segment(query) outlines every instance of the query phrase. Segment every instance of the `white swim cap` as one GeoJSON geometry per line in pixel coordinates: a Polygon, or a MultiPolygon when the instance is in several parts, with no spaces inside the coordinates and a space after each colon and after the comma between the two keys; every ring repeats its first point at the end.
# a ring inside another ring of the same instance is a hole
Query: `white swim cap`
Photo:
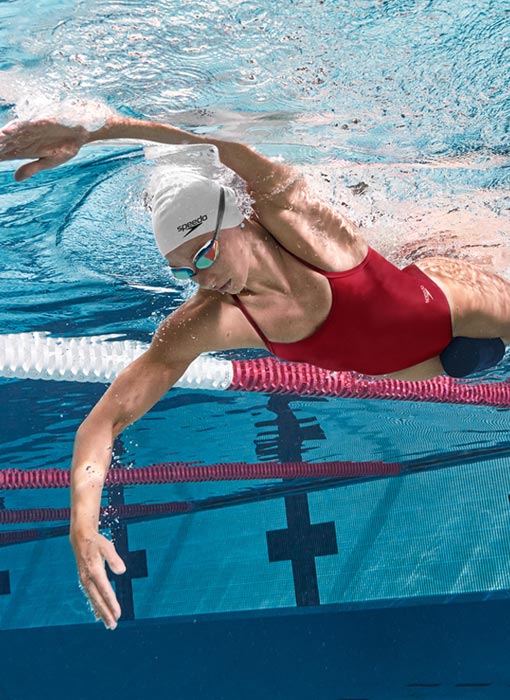
{"type": "MultiPolygon", "coordinates": [[[[180,169],[170,168],[156,174],[156,181],[153,180],[152,221],[155,240],[163,257],[185,242],[208,232],[214,231],[217,219],[221,185],[216,181],[193,172],[180,169]]],[[[223,186],[225,193],[225,210],[223,218],[222,228],[229,228],[237,226],[243,221],[243,216],[237,205],[234,191],[231,187],[223,186]]]]}

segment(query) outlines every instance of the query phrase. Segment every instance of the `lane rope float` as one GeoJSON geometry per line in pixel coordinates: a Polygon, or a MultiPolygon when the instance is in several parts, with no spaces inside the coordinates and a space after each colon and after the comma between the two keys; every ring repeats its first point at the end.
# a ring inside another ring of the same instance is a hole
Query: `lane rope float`
{"type": "MultiPolygon", "coordinates": [[[[431,402],[510,407],[510,381],[477,383],[443,376],[424,381],[406,381],[394,379],[374,379],[352,372],[343,371],[335,372],[302,363],[281,362],[271,357],[249,360],[224,360],[202,355],[194,361],[176,384],[179,388],[231,391],[243,391],[313,396],[431,402]]],[[[125,367],[147,349],[148,345],[138,341],[119,340],[117,336],[100,336],[73,338],[54,338],[44,333],[0,334],[0,376],[7,377],[68,381],[109,383],[125,367]]]]}
{"type": "MultiPolygon", "coordinates": [[[[333,477],[350,478],[373,476],[389,476],[398,475],[401,471],[401,465],[397,463],[388,463],[380,461],[355,462],[349,461],[334,461],[313,463],[301,462],[274,462],[252,463],[239,462],[198,465],[180,462],[165,462],[143,467],[120,468],[113,466],[108,471],[104,486],[119,485],[146,485],[176,483],[196,483],[214,481],[315,478],[329,478],[333,477]]],[[[66,488],[70,486],[70,470],[51,468],[25,470],[13,468],[0,469],[0,490],[66,488]]]]}

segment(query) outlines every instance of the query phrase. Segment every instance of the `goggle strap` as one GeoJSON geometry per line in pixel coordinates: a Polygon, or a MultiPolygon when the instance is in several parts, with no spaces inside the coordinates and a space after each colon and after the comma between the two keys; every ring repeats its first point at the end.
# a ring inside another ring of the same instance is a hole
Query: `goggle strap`
{"type": "Polygon", "coordinates": [[[223,186],[221,186],[220,191],[220,199],[218,207],[218,213],[216,225],[215,230],[215,234],[214,238],[217,237],[220,230],[223,219],[225,208],[225,190],[223,186]]]}
{"type": "MultiPolygon", "coordinates": [[[[215,233],[211,244],[207,244],[212,246],[212,245],[216,240],[221,229],[225,208],[225,190],[223,186],[220,187],[220,198],[218,208],[217,223],[216,221],[215,233]]],[[[172,273],[177,279],[180,271],[180,273],[183,274],[184,270],[188,270],[192,273],[186,277],[180,277],[180,279],[189,279],[195,275],[194,271],[190,268],[179,268],[174,270],[173,271],[171,267],[172,273]]]]}

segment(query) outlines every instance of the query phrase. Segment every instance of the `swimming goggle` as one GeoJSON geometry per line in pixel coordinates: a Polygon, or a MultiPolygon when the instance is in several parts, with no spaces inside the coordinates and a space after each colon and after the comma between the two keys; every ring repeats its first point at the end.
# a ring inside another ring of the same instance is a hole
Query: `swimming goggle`
{"type": "Polygon", "coordinates": [[[193,258],[192,263],[196,269],[189,267],[180,267],[176,268],[170,267],[171,274],[176,278],[180,280],[187,280],[195,276],[198,271],[206,269],[212,266],[217,259],[219,254],[219,247],[218,236],[220,231],[225,209],[225,191],[221,186],[217,220],[213,238],[200,249],[193,258]]]}

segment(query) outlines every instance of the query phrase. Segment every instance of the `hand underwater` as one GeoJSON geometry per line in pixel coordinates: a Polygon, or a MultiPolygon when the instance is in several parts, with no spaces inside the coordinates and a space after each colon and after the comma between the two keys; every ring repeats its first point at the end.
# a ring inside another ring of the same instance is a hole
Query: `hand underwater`
{"type": "Polygon", "coordinates": [[[116,551],[112,542],[97,532],[88,535],[78,534],[71,532],[71,541],[76,559],[81,585],[94,611],[96,619],[101,619],[107,629],[114,630],[121,613],[121,609],[106,573],[104,562],[107,561],[113,573],[120,575],[126,572],[126,566],[116,551]]]}

